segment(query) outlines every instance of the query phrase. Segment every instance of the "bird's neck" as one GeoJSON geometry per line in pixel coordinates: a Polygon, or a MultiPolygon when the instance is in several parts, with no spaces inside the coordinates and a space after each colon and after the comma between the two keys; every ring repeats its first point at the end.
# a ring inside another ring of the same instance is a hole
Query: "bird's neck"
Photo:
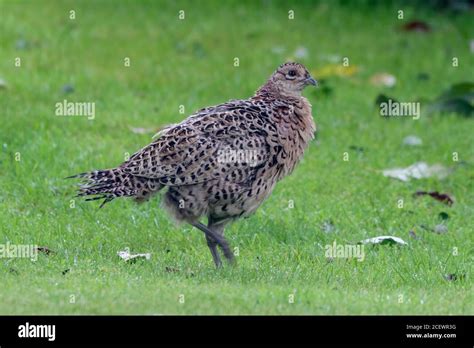
{"type": "Polygon", "coordinates": [[[256,91],[254,96],[257,97],[257,96],[264,97],[272,97],[278,99],[293,99],[291,98],[297,99],[301,98],[301,91],[286,91],[282,90],[274,83],[270,80],[266,83],[256,91]]]}

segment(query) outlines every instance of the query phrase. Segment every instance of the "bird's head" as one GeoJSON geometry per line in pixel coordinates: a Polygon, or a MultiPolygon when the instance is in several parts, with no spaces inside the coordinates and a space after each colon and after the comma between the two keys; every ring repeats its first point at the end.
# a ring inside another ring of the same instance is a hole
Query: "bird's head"
{"type": "Polygon", "coordinates": [[[269,82],[280,94],[290,96],[299,96],[304,88],[309,85],[316,85],[317,81],[312,77],[308,71],[301,63],[289,62],[280,65],[270,78],[269,82]]]}

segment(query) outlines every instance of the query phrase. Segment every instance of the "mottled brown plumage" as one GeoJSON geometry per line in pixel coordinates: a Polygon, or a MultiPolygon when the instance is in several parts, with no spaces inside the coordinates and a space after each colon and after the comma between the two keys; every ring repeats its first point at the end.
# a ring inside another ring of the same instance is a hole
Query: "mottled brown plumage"
{"type": "Polygon", "coordinates": [[[142,202],[162,189],[167,188],[164,198],[164,205],[176,220],[188,222],[204,232],[215,263],[220,267],[221,261],[215,245],[220,245],[226,258],[232,261],[233,255],[223,235],[225,225],[234,219],[251,215],[270,194],[278,181],[292,172],[314,135],[315,127],[311,112],[311,104],[300,94],[306,85],[316,83],[303,65],[296,63],[287,63],[280,66],[267,82],[248,100],[232,100],[226,103],[201,109],[182,122],[168,127],[159,133],[160,137],[130,157],[128,161],[113,169],[95,171],[77,175],[85,179],[79,190],[79,196],[94,196],[90,200],[104,198],[102,205],[117,197],[130,196],[142,202]],[[207,227],[198,221],[203,217],[209,218],[207,227]]]}

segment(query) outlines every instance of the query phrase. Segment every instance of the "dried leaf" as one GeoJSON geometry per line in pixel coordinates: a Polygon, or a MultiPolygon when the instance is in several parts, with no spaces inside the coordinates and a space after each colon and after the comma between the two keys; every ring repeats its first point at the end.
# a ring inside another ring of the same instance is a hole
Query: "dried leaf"
{"type": "Polygon", "coordinates": [[[440,193],[436,191],[431,192],[421,191],[417,191],[414,195],[415,197],[419,196],[428,195],[435,199],[448,205],[451,206],[454,202],[453,198],[451,198],[448,194],[442,193],[440,193]]]}
{"type": "Polygon", "coordinates": [[[438,178],[438,179],[442,179],[449,175],[450,171],[449,169],[439,164],[437,164],[430,166],[423,162],[418,162],[406,168],[396,168],[383,170],[383,176],[389,177],[401,180],[407,182],[412,178],[419,179],[426,178],[434,176],[438,178]]]}
{"type": "Polygon", "coordinates": [[[390,236],[380,236],[376,237],[363,240],[358,244],[368,244],[387,245],[392,245],[396,244],[401,245],[409,245],[405,241],[398,237],[390,236]]]}

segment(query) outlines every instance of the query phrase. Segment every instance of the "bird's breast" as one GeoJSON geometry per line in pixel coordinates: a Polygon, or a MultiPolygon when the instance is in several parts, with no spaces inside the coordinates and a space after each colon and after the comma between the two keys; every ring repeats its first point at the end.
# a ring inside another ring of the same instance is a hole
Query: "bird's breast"
{"type": "Polygon", "coordinates": [[[312,115],[312,110],[311,105],[306,98],[302,97],[294,103],[289,104],[285,112],[279,111],[275,124],[277,128],[278,140],[280,147],[279,151],[276,155],[279,171],[279,179],[291,173],[301,158],[310,141],[314,138],[314,134],[316,127],[312,115]]]}

